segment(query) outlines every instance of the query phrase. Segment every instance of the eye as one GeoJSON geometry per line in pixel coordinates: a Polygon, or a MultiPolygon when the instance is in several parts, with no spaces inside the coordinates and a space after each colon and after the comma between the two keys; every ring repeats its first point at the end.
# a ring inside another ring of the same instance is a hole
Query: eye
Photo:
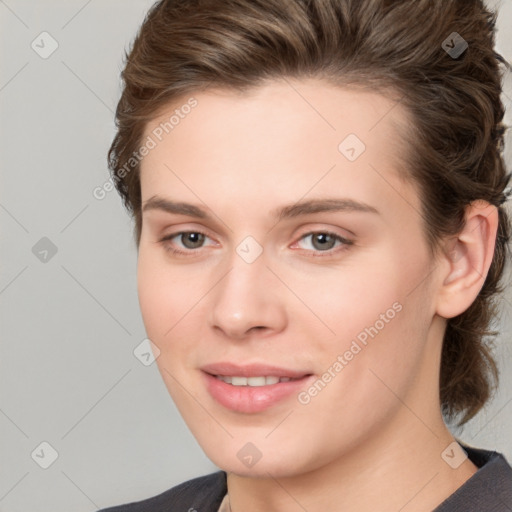
{"type": "MultiPolygon", "coordinates": [[[[343,237],[335,233],[327,231],[317,231],[304,234],[298,241],[310,239],[309,246],[304,249],[314,252],[313,257],[323,257],[331,255],[342,250],[346,250],[348,246],[353,245],[354,242],[343,237]],[[333,250],[336,246],[339,249],[333,250]],[[326,254],[319,254],[317,253],[328,253],[326,254]]],[[[205,240],[210,238],[206,234],[198,231],[183,231],[167,235],[160,240],[165,250],[175,255],[190,256],[194,254],[195,250],[202,248],[205,240]],[[174,247],[177,242],[173,242],[174,239],[181,242],[181,248],[174,247]]],[[[296,242],[292,248],[298,244],[300,242],[296,242]]]]}
{"type": "Polygon", "coordinates": [[[165,250],[174,254],[189,255],[194,252],[194,249],[200,249],[204,243],[205,239],[210,238],[205,234],[198,231],[184,231],[167,235],[158,241],[163,244],[165,250]],[[186,250],[182,250],[179,248],[175,248],[170,242],[175,239],[181,241],[181,247],[186,250]]]}
{"type": "MultiPolygon", "coordinates": [[[[327,256],[337,252],[340,250],[346,250],[348,246],[353,245],[353,241],[346,239],[338,234],[326,231],[317,231],[304,234],[300,239],[301,240],[311,239],[307,245],[310,246],[305,248],[313,251],[314,252],[328,252],[327,256]],[[338,250],[332,251],[333,247],[338,247],[338,250]],[[338,241],[338,246],[335,245],[338,241]]],[[[325,255],[317,254],[313,254],[314,257],[319,256],[321,257],[325,255]]]]}

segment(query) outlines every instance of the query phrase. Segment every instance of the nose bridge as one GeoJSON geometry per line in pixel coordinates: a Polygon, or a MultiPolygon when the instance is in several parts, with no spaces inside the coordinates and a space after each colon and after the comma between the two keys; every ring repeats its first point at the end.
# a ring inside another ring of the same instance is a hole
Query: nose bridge
{"type": "Polygon", "coordinates": [[[262,253],[253,260],[246,257],[247,253],[242,252],[247,248],[242,242],[230,260],[230,270],[221,280],[216,287],[216,291],[213,297],[211,324],[221,329],[227,336],[241,338],[252,329],[256,327],[274,329],[281,329],[284,321],[284,307],[275,291],[279,283],[271,283],[272,278],[276,279],[266,266],[266,260],[262,253]]]}

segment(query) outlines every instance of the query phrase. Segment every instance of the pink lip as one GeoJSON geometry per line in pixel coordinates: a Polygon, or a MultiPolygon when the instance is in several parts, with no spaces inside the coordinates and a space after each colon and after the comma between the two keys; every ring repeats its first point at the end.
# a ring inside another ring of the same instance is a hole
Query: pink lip
{"type": "Polygon", "coordinates": [[[265,364],[254,364],[241,366],[227,362],[221,362],[203,366],[199,369],[211,375],[234,376],[254,377],[259,376],[271,376],[295,378],[300,378],[310,374],[311,372],[294,370],[265,364]]]}
{"type": "Polygon", "coordinates": [[[229,363],[219,363],[202,367],[206,387],[211,396],[221,405],[233,411],[245,413],[255,413],[263,411],[292,395],[296,396],[303,389],[307,386],[314,376],[305,372],[259,364],[240,366],[229,363]],[[295,380],[257,387],[245,386],[235,386],[226,383],[215,377],[215,375],[252,377],[257,376],[267,376],[288,377],[295,380]]]}

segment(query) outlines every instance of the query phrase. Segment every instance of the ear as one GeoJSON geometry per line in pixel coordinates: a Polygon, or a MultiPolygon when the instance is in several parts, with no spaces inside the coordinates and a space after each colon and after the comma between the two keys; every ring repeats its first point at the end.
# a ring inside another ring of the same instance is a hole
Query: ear
{"type": "Polygon", "coordinates": [[[464,228],[460,233],[446,242],[439,263],[441,270],[441,284],[439,289],[436,312],[443,318],[452,318],[466,311],[477,297],[485,281],[493,258],[498,225],[498,209],[484,200],[479,200],[472,203],[466,208],[464,228]]]}

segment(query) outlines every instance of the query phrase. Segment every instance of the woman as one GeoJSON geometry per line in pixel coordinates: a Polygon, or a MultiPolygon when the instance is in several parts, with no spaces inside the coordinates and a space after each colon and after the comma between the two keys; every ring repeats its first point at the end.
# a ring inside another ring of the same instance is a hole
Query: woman
{"type": "Polygon", "coordinates": [[[138,291],[143,320],[162,376],[175,404],[205,453],[222,471],[184,483],[148,500],[112,508],[108,512],[181,510],[246,512],[255,511],[503,511],[512,510],[512,470],[503,455],[464,445],[454,438],[446,423],[466,423],[489,399],[498,374],[488,346],[510,235],[510,221],[504,208],[510,176],[504,167],[500,56],[494,52],[494,17],[479,0],[210,0],[162,0],[153,6],[141,28],[123,70],[124,89],[116,112],[118,130],[109,155],[113,179],[134,219],[138,253],[138,291]]]}

